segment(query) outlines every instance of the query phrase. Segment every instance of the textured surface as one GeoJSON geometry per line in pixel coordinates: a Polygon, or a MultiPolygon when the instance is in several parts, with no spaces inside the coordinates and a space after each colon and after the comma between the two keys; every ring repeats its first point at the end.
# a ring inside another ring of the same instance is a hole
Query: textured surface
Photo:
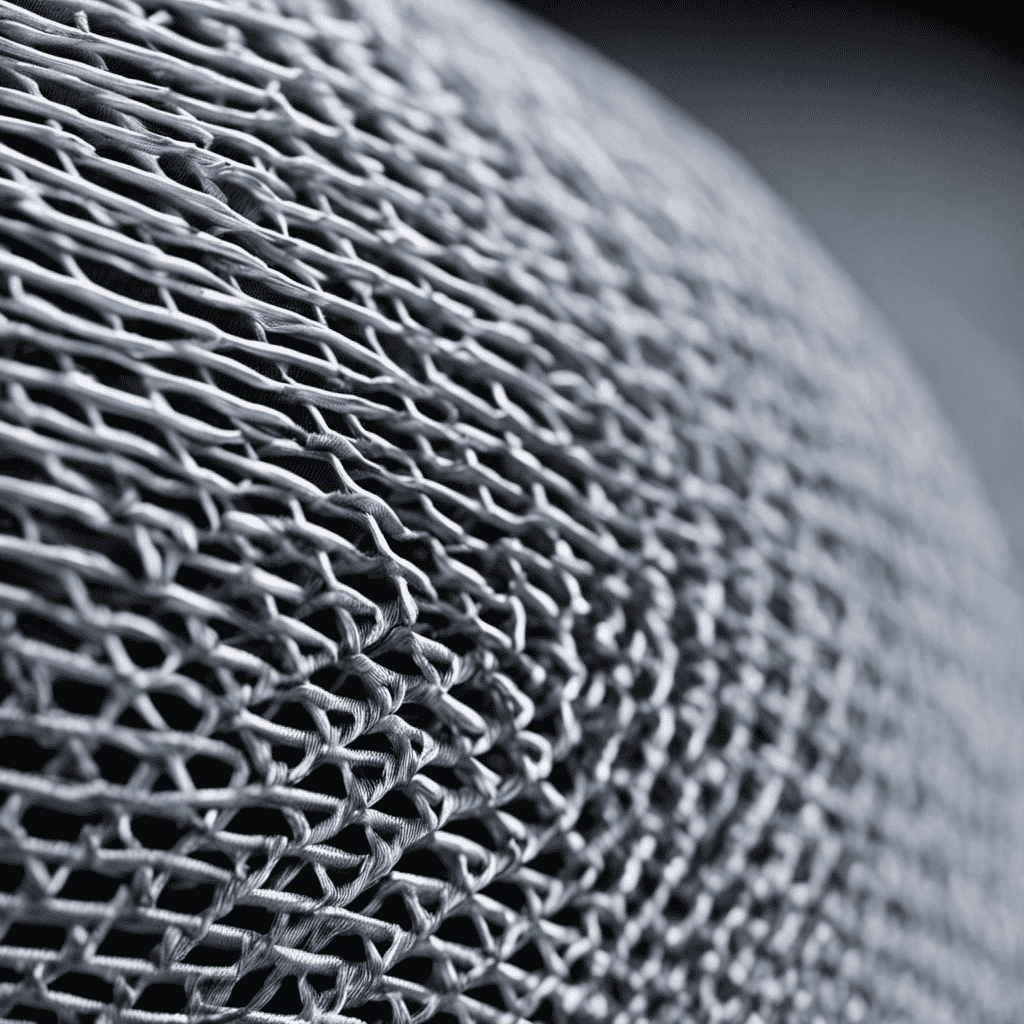
{"type": "Polygon", "coordinates": [[[467,1022],[1006,1022],[1024,1017],[1020,602],[1001,582],[1006,549],[897,348],[837,272],[718,143],[624,77],[498,8],[456,3],[316,5],[0,0],[0,446],[0,789],[0,1018],[38,1021],[467,1022]]]}
{"type": "Polygon", "coordinates": [[[939,11],[933,6],[867,2],[705,5],[662,0],[588,0],[587,4],[515,0],[582,38],[674,101],[740,152],[816,235],[895,327],[902,342],[966,447],[1024,573],[1024,288],[1024,158],[1024,53],[1012,54],[1015,38],[990,10],[972,4],[939,11]]]}

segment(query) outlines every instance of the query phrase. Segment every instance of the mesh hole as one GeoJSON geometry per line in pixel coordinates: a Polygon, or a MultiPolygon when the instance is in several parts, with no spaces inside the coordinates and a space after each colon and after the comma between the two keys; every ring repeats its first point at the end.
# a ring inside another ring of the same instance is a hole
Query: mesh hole
{"type": "Polygon", "coordinates": [[[226,828],[230,831],[237,834],[256,836],[281,835],[291,837],[292,831],[283,813],[275,808],[265,807],[244,807],[232,816],[230,823],[226,828]]]}
{"type": "Polygon", "coordinates": [[[106,902],[114,896],[122,884],[121,880],[89,871],[74,871],[69,876],[60,892],[60,898],[90,902],[106,902]]]}
{"type": "Polygon", "coordinates": [[[262,1009],[263,1013],[274,1013],[289,1016],[299,1014],[303,1007],[297,980],[294,976],[287,976],[283,980],[275,993],[262,1009]]]}
{"type": "Polygon", "coordinates": [[[390,816],[406,819],[418,820],[420,815],[416,806],[408,796],[398,791],[391,791],[383,796],[374,807],[381,812],[390,816]]]}
{"type": "Polygon", "coordinates": [[[212,757],[200,755],[190,758],[187,765],[189,774],[195,786],[201,789],[226,787],[230,781],[234,770],[231,765],[212,757]]]}
{"type": "Polygon", "coordinates": [[[379,919],[396,925],[407,932],[413,928],[408,909],[403,898],[396,893],[386,899],[375,916],[379,919]]]}
{"type": "Polygon", "coordinates": [[[134,817],[132,824],[132,833],[146,847],[153,850],[171,850],[188,832],[187,827],[172,820],[146,815],[134,817]]]}
{"type": "Polygon", "coordinates": [[[250,906],[236,906],[227,914],[219,918],[217,924],[249,931],[262,935],[269,933],[274,920],[274,915],[262,908],[250,906]]]}
{"type": "Polygon", "coordinates": [[[307,864],[286,886],[285,891],[319,900],[323,895],[323,889],[312,866],[307,864]]]}
{"type": "Polygon", "coordinates": [[[216,892],[216,887],[212,884],[189,885],[185,882],[179,886],[168,885],[163,889],[157,902],[157,908],[168,909],[182,914],[199,915],[208,909],[213,902],[216,892]]]}
{"type": "Polygon", "coordinates": [[[526,896],[522,888],[509,882],[496,882],[482,890],[483,894],[494,899],[515,911],[522,911],[527,901],[526,896]]]}
{"type": "Polygon", "coordinates": [[[22,772],[37,772],[44,767],[47,762],[52,759],[55,753],[53,749],[40,746],[35,742],[27,737],[15,736],[5,736],[0,744],[0,766],[22,772]]]}
{"type": "Polygon", "coordinates": [[[272,967],[246,973],[234,986],[226,1005],[235,1008],[246,1007],[256,1000],[273,971],[272,967]]]}
{"type": "Polygon", "coordinates": [[[497,845],[490,831],[482,821],[474,818],[465,818],[457,820],[450,821],[444,826],[444,830],[466,838],[492,852],[496,850],[497,845]]]}
{"type": "Polygon", "coordinates": [[[29,834],[38,839],[73,842],[77,840],[83,828],[88,825],[96,825],[103,821],[103,815],[100,811],[88,814],[75,814],[38,805],[34,805],[22,814],[22,825],[29,834]]]}
{"type": "Polygon", "coordinates": [[[356,935],[335,935],[328,944],[319,951],[323,955],[336,957],[350,963],[364,963],[367,959],[367,952],[362,938],[356,935]]]}
{"type": "Polygon", "coordinates": [[[436,879],[445,880],[448,873],[444,863],[440,856],[432,850],[421,848],[407,851],[397,863],[394,870],[398,872],[436,879]]]}
{"type": "Polygon", "coordinates": [[[102,978],[95,975],[75,972],[63,975],[49,986],[52,990],[66,993],[102,1003],[109,1003],[113,997],[113,985],[102,978]]]}
{"type": "Polygon", "coordinates": [[[540,952],[534,943],[529,943],[524,946],[512,957],[510,962],[514,965],[524,970],[533,972],[545,970],[545,962],[540,952]]]}
{"type": "Polygon", "coordinates": [[[153,949],[160,941],[160,935],[150,935],[126,932],[114,929],[107,934],[97,950],[97,955],[122,958],[147,959],[153,949]]]}
{"type": "Polygon", "coordinates": [[[59,950],[63,946],[65,939],[65,931],[62,927],[34,924],[25,924],[16,922],[8,927],[4,940],[5,944],[20,947],[59,950]]]}
{"type": "Polygon", "coordinates": [[[371,854],[372,849],[367,839],[364,826],[360,825],[351,825],[329,840],[329,844],[351,854],[363,856],[371,854]]]}
{"type": "Polygon", "coordinates": [[[307,975],[305,980],[311,986],[315,993],[321,995],[336,988],[336,977],[331,975],[307,975]]]}
{"type": "Polygon", "coordinates": [[[367,1024],[390,1024],[393,1020],[393,1013],[391,1003],[382,1001],[373,1001],[345,1011],[347,1015],[367,1024]]]}
{"type": "Polygon", "coordinates": [[[122,784],[129,780],[139,763],[130,755],[116,747],[103,745],[96,751],[92,751],[92,758],[103,777],[110,782],[116,782],[122,784]]]}
{"type": "Polygon", "coordinates": [[[19,1021],[28,1021],[34,1024],[59,1024],[59,1019],[56,1013],[40,1008],[24,1006],[20,1004],[11,1008],[9,1020],[14,1024],[19,1021]]]}
{"type": "Polygon", "coordinates": [[[346,794],[343,778],[340,768],[333,764],[324,764],[317,768],[296,784],[299,788],[340,799],[344,798],[346,794]]]}
{"type": "Polygon", "coordinates": [[[444,941],[453,943],[470,948],[482,948],[482,942],[473,919],[465,916],[456,916],[445,919],[436,931],[437,936],[444,941]]]}
{"type": "Polygon", "coordinates": [[[53,685],[53,698],[56,705],[66,711],[76,714],[87,716],[94,716],[100,711],[107,696],[108,691],[104,688],[99,686],[77,681],[63,680],[53,685]]]}
{"type": "Polygon", "coordinates": [[[410,957],[402,961],[393,967],[389,973],[393,976],[413,983],[426,986],[429,982],[433,971],[433,961],[428,957],[410,957]]]}
{"type": "Polygon", "coordinates": [[[508,1009],[501,991],[498,986],[492,984],[469,990],[466,995],[470,998],[500,1010],[508,1009]]]}
{"type": "Polygon", "coordinates": [[[0,892],[9,893],[14,893],[21,885],[25,875],[25,871],[23,866],[19,864],[6,864],[0,863],[0,892]]]}
{"type": "Polygon", "coordinates": [[[239,954],[237,950],[228,950],[205,945],[197,945],[191,949],[183,959],[184,963],[198,966],[221,967],[230,967],[237,962],[239,954]]]}
{"type": "Polygon", "coordinates": [[[182,732],[191,732],[202,718],[202,712],[177,695],[166,693],[151,693],[150,698],[152,703],[170,728],[182,732]]]}
{"type": "Polygon", "coordinates": [[[178,1013],[185,1009],[187,998],[184,985],[168,983],[156,983],[148,986],[134,1005],[134,1009],[138,1010],[164,1014],[178,1013]]]}

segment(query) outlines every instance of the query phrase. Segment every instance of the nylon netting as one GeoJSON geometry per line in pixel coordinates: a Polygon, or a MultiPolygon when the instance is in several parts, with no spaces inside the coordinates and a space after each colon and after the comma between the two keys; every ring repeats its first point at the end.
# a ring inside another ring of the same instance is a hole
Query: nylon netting
{"type": "Polygon", "coordinates": [[[497,7],[431,3],[335,6],[201,0],[1,0],[0,26],[0,1018],[39,1022],[509,1024],[564,1022],[1020,1022],[1022,1010],[1020,689],[1015,598],[998,583],[1004,549],[903,359],[842,278],[712,139],[592,57],[497,7]]]}

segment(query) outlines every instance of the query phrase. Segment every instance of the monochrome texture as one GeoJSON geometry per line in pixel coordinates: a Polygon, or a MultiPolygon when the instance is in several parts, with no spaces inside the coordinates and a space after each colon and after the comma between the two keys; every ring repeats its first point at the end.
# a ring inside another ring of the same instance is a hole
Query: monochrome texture
{"type": "Polygon", "coordinates": [[[1007,550],[967,468],[886,328],[837,269],[730,153],[691,120],[594,55],[502,7],[471,0],[25,0],[0,6],[0,1019],[46,1022],[391,1024],[1019,1022],[1024,1018],[1024,666],[1020,601],[1005,583],[1007,550]]]}

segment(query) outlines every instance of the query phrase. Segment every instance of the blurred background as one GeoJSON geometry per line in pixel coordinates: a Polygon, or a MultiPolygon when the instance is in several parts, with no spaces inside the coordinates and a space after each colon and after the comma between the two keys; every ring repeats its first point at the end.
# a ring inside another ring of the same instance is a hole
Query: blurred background
{"type": "Polygon", "coordinates": [[[939,7],[857,3],[762,5],[590,0],[572,3],[519,0],[518,5],[579,37],[686,108],[746,158],[821,240],[894,325],[972,458],[1013,546],[1019,574],[1024,562],[1024,64],[1010,4],[1004,14],[978,4],[939,20],[939,7]]]}

